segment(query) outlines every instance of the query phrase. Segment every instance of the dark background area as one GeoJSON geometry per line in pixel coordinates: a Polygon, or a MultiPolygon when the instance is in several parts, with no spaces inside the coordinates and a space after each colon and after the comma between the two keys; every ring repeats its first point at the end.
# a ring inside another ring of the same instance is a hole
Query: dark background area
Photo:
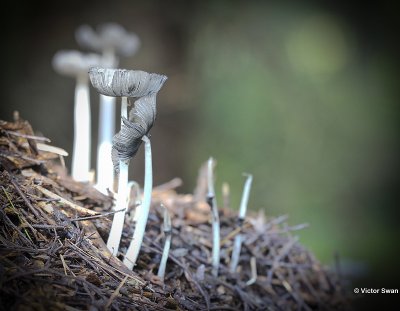
{"type": "MultiPolygon", "coordinates": [[[[141,48],[133,57],[121,60],[120,67],[166,74],[169,78],[158,97],[158,119],[152,132],[155,185],[179,176],[185,181],[179,191],[192,192],[199,166],[211,155],[217,158],[217,188],[224,180],[231,184],[233,207],[237,206],[240,199],[244,171],[253,173],[255,177],[250,207],[254,211],[261,209],[268,215],[290,214],[290,224],[309,222],[311,227],[299,233],[302,243],[312,249],[323,262],[331,265],[335,251],[340,254],[343,272],[353,279],[353,287],[400,288],[398,263],[399,249],[399,176],[398,172],[399,86],[399,6],[393,1],[384,1],[373,4],[339,1],[274,2],[236,1],[100,1],[36,2],[24,1],[10,2],[2,12],[3,31],[0,106],[0,119],[11,120],[13,111],[18,110],[22,117],[30,121],[34,129],[52,140],[52,144],[71,151],[73,135],[73,79],[60,76],[52,69],[51,58],[60,49],[80,49],[74,38],[74,31],[82,24],[96,25],[106,22],[117,22],[140,36],[141,48]]],[[[93,147],[95,151],[97,135],[98,95],[91,89],[93,147]]],[[[143,151],[133,161],[131,178],[143,183],[143,151]]],[[[384,303],[388,297],[366,296],[359,304],[366,307],[372,300],[384,303]]],[[[95,168],[95,155],[93,150],[92,161],[95,168]]]]}

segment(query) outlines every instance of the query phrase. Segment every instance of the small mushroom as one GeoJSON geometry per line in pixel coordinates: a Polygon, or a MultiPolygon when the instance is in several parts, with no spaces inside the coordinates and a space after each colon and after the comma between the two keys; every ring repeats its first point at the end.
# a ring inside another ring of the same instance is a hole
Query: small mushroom
{"type": "Polygon", "coordinates": [[[207,182],[208,186],[207,201],[211,209],[212,223],[213,246],[212,247],[212,273],[214,277],[218,276],[219,265],[220,261],[220,225],[219,214],[215,195],[214,184],[214,180],[213,173],[215,164],[214,160],[211,156],[208,161],[208,166],[207,182]]]}
{"type": "Polygon", "coordinates": [[[240,231],[235,237],[231,258],[229,271],[235,274],[237,266],[239,262],[240,255],[242,242],[242,229],[246,214],[249,197],[253,176],[249,174],[244,174],[247,178],[243,190],[238,216],[238,224],[240,231]]]}
{"type": "Polygon", "coordinates": [[[133,239],[126,256],[124,262],[130,269],[134,266],[143,238],[151,201],[152,181],[152,172],[151,145],[147,135],[154,123],[156,116],[156,95],[168,77],[161,75],[139,71],[120,69],[109,69],[96,67],[89,70],[89,74],[92,84],[96,89],[100,93],[107,96],[122,97],[122,101],[126,106],[127,101],[127,97],[134,97],[139,98],[135,101],[134,108],[130,111],[129,120],[126,116],[122,115],[122,124],[121,131],[114,136],[112,150],[112,158],[115,171],[119,173],[118,192],[116,206],[116,210],[125,209],[125,211],[115,215],[113,221],[107,245],[111,252],[115,255],[117,254],[122,233],[127,203],[128,173],[129,162],[139,149],[142,139],[145,143],[145,174],[144,197],[142,206],[138,210],[138,219],[133,239]]]}
{"type": "Polygon", "coordinates": [[[96,54],[84,54],[78,51],[70,50],[64,50],[56,53],[53,58],[52,63],[54,68],[58,73],[76,78],[74,113],[74,137],[71,174],[74,179],[78,181],[85,182],[89,181],[90,159],[91,133],[90,101],[89,97],[88,76],[88,68],[101,64],[102,58],[96,54]]]}
{"type": "Polygon", "coordinates": [[[97,31],[88,25],[83,25],[78,28],[75,34],[77,42],[83,47],[102,53],[108,63],[112,66],[117,66],[116,54],[127,57],[134,54],[138,49],[140,45],[140,41],[137,35],[134,33],[126,31],[122,26],[116,23],[105,23],[97,26],[97,31]]]}
{"type": "MultiPolygon", "coordinates": [[[[106,23],[98,26],[96,31],[88,25],[83,25],[78,28],[75,34],[77,42],[83,47],[96,51],[102,54],[103,60],[103,64],[108,67],[117,67],[119,62],[117,55],[125,56],[126,57],[135,54],[140,45],[140,40],[136,34],[127,32],[123,27],[115,23],[106,23]]],[[[107,193],[107,189],[113,189],[114,177],[114,171],[111,159],[112,138],[115,133],[115,112],[116,108],[115,97],[100,95],[99,120],[97,155],[96,184],[96,188],[103,193],[107,193]]],[[[127,109],[125,105],[122,109],[127,109]]]]}

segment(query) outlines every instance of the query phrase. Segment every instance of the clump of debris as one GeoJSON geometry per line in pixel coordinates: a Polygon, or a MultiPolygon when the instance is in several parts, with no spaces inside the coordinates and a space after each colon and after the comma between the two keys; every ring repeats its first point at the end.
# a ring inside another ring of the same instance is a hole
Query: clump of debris
{"type": "Polygon", "coordinates": [[[294,232],[302,226],[288,227],[285,217],[267,218],[262,215],[250,216],[239,227],[236,213],[225,206],[219,209],[220,225],[220,259],[218,277],[212,273],[212,227],[204,170],[200,170],[198,186],[194,194],[179,194],[174,190],[182,183],[178,178],[153,189],[151,209],[141,250],[133,272],[121,262],[132,237],[135,201],[140,200],[140,189],[133,190],[130,210],[127,214],[118,258],[112,255],[104,242],[108,236],[113,215],[119,211],[112,211],[113,199],[112,192],[107,196],[94,189],[91,185],[77,182],[67,175],[63,161],[64,151],[48,144],[48,138],[35,136],[29,123],[18,118],[12,122],[0,121],[0,309],[5,310],[231,310],[343,310],[349,307],[339,275],[322,266],[311,253],[299,244],[294,232]],[[163,228],[163,210],[165,206],[171,215],[171,245],[164,278],[157,276],[167,232],[163,228]],[[242,235],[243,244],[237,269],[233,274],[229,268],[234,240],[238,233],[242,235]]]}

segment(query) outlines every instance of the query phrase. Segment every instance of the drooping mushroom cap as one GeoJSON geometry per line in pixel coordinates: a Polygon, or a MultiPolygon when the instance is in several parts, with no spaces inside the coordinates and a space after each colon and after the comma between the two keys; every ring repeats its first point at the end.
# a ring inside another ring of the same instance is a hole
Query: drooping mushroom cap
{"type": "Polygon", "coordinates": [[[137,35],[126,31],[121,25],[114,23],[106,23],[98,26],[96,31],[88,25],[83,25],[78,28],[75,34],[77,42],[83,47],[94,50],[98,52],[102,52],[108,49],[112,49],[119,54],[126,57],[134,54],[138,49],[140,45],[140,41],[137,35]]]}
{"type": "Polygon", "coordinates": [[[160,90],[167,78],[166,76],[147,72],[121,69],[107,69],[95,67],[90,69],[89,76],[92,84],[101,94],[111,96],[139,97],[135,102],[128,119],[122,117],[122,126],[120,131],[113,137],[112,154],[112,159],[115,171],[119,173],[119,161],[129,161],[137,152],[142,142],[142,137],[148,134],[154,123],[156,118],[156,102],[157,92],[160,90]]]}
{"type": "Polygon", "coordinates": [[[75,77],[80,74],[86,74],[89,69],[94,66],[98,66],[102,64],[102,59],[100,55],[95,54],[91,53],[87,54],[74,50],[63,50],[56,53],[53,58],[52,63],[53,67],[57,72],[61,74],[75,77]]]}
{"type": "Polygon", "coordinates": [[[114,69],[95,67],[89,69],[89,77],[94,88],[100,93],[107,96],[120,97],[143,97],[158,92],[167,78],[166,76],[153,73],[149,73],[138,70],[114,69]]]}

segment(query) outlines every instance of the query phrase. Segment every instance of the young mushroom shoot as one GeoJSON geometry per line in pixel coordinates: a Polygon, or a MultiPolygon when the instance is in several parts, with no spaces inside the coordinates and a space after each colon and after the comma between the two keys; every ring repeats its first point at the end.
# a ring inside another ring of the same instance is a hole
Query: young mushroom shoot
{"type": "Polygon", "coordinates": [[[165,242],[161,260],[160,263],[157,275],[163,282],[164,279],[167,261],[168,259],[172,236],[172,232],[171,219],[168,210],[164,206],[164,216],[163,229],[165,237],[165,242]]]}
{"type": "Polygon", "coordinates": [[[246,214],[251,186],[253,177],[249,174],[244,174],[247,178],[243,190],[238,217],[238,226],[240,230],[238,234],[235,237],[230,263],[229,269],[232,274],[236,272],[237,266],[239,262],[240,255],[242,243],[242,233],[241,233],[246,214]]]}
{"type": "MultiPolygon", "coordinates": [[[[118,67],[119,61],[118,56],[128,57],[136,53],[140,45],[140,40],[136,34],[127,32],[123,27],[115,23],[106,23],[98,26],[96,31],[88,25],[83,25],[78,28],[75,34],[78,44],[84,48],[96,51],[102,54],[103,66],[113,68],[118,67]]],[[[107,193],[107,189],[113,190],[114,176],[114,170],[111,157],[112,143],[112,139],[115,134],[115,125],[116,97],[100,94],[99,119],[97,157],[96,182],[96,188],[103,193],[107,193]]],[[[122,111],[121,115],[127,118],[127,101],[123,100],[121,109],[122,111]]]]}
{"type": "Polygon", "coordinates": [[[218,275],[219,266],[220,258],[220,227],[219,214],[215,194],[214,185],[214,181],[213,172],[215,164],[213,159],[211,156],[208,161],[207,172],[207,180],[208,186],[207,201],[211,209],[212,221],[212,233],[213,237],[212,250],[212,275],[217,278],[218,275]]]}
{"type": "Polygon", "coordinates": [[[166,76],[147,72],[121,69],[109,69],[96,67],[90,69],[89,74],[92,84],[98,92],[104,95],[111,96],[121,97],[126,101],[128,97],[134,97],[138,98],[129,114],[129,118],[121,116],[123,123],[120,132],[115,135],[113,139],[112,152],[112,158],[114,169],[119,175],[117,200],[115,210],[123,209],[125,211],[115,214],[107,243],[107,246],[114,255],[117,255],[124,224],[125,214],[128,203],[127,199],[128,185],[128,169],[130,160],[137,152],[143,140],[145,143],[145,174],[144,197],[142,205],[138,210],[137,222],[132,242],[125,257],[124,263],[131,269],[133,268],[142,242],[151,202],[152,182],[152,169],[151,146],[150,141],[147,135],[154,123],[156,116],[156,96],[167,78],[166,76]]]}
{"type": "Polygon", "coordinates": [[[101,63],[101,56],[94,54],[84,54],[78,51],[70,50],[58,51],[54,56],[52,62],[54,69],[61,74],[74,77],[76,80],[74,110],[74,136],[71,174],[74,179],[81,182],[89,182],[89,177],[90,166],[91,128],[90,103],[88,80],[88,71],[90,67],[97,66],[101,63]]]}

